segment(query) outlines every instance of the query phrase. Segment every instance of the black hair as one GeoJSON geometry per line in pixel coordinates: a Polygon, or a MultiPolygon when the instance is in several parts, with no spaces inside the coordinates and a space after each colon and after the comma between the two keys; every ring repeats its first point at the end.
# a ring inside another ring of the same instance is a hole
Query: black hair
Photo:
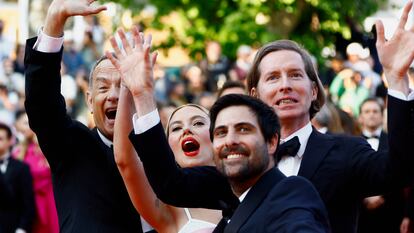
{"type": "Polygon", "coordinates": [[[7,134],[7,138],[10,140],[12,137],[12,133],[11,129],[7,124],[0,122],[0,130],[5,130],[7,134]]]}
{"type": "Polygon", "coordinates": [[[246,86],[242,83],[238,81],[237,81],[230,80],[225,82],[218,92],[217,96],[220,97],[226,89],[235,88],[239,88],[243,89],[246,93],[246,86]]]}
{"type": "Polygon", "coordinates": [[[274,110],[269,106],[260,100],[256,98],[247,95],[235,94],[230,94],[222,97],[217,100],[210,110],[210,117],[211,121],[210,128],[210,138],[213,142],[213,133],[214,131],[216,118],[220,111],[228,107],[233,106],[247,106],[251,111],[257,117],[258,123],[264,138],[266,142],[270,142],[270,140],[277,134],[279,137],[280,133],[280,125],[279,120],[274,110]]]}
{"type": "Polygon", "coordinates": [[[377,104],[379,106],[381,113],[382,116],[384,109],[384,105],[382,99],[377,98],[373,97],[368,97],[370,98],[366,98],[361,104],[359,110],[360,114],[362,111],[362,109],[365,104],[365,103],[369,102],[373,102],[377,104]]]}

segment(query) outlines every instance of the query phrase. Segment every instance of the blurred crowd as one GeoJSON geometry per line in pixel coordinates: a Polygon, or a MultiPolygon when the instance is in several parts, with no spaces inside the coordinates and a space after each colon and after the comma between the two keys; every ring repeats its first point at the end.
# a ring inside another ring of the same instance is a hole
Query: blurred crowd
{"type": "MultiPolygon", "coordinates": [[[[364,136],[375,150],[380,150],[380,134],[386,131],[386,110],[387,84],[380,71],[374,68],[378,62],[374,56],[375,52],[363,47],[360,43],[355,42],[348,44],[345,55],[337,51],[329,58],[323,67],[319,67],[315,58],[315,66],[320,72],[319,74],[328,97],[327,103],[312,120],[313,126],[323,133],[337,133],[364,136]]],[[[57,232],[57,219],[54,204],[50,169],[37,143],[35,135],[31,132],[24,110],[25,91],[24,64],[25,45],[18,44],[7,39],[7,35],[3,35],[4,22],[0,20],[0,121],[12,127],[15,140],[11,155],[15,158],[28,164],[32,175],[36,209],[36,220],[40,230],[32,232],[57,232]]],[[[158,64],[154,68],[156,96],[162,121],[164,125],[170,114],[176,107],[189,103],[195,103],[209,109],[218,97],[227,93],[245,93],[246,76],[253,62],[256,48],[246,45],[239,46],[234,61],[230,60],[222,51],[220,43],[213,41],[206,41],[204,58],[181,67],[164,67],[158,64]]],[[[89,74],[94,64],[102,55],[106,36],[97,19],[93,17],[85,17],[87,25],[84,32],[83,42],[81,46],[76,45],[70,35],[65,35],[63,58],[61,66],[62,81],[61,88],[62,94],[65,98],[68,113],[73,117],[89,127],[94,127],[93,120],[85,102],[85,98],[88,87],[89,74]]],[[[360,205],[368,213],[373,210],[383,208],[387,214],[392,213],[393,218],[384,219],[385,223],[393,221],[392,230],[383,232],[398,232],[404,217],[409,218],[411,209],[406,200],[410,200],[410,190],[406,189],[396,194],[368,199],[360,205]]],[[[410,71],[410,87],[414,89],[414,67],[410,71]]],[[[364,229],[362,224],[360,232],[375,232],[364,229]]],[[[369,216],[361,223],[369,222],[369,216]]]]}

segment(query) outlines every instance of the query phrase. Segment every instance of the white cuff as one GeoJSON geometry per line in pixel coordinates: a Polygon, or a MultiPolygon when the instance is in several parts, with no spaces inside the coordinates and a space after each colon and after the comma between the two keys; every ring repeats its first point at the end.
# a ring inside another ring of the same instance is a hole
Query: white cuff
{"type": "Polygon", "coordinates": [[[390,89],[388,89],[388,93],[389,95],[401,100],[407,101],[411,101],[414,100],[414,92],[411,88],[409,93],[408,96],[406,96],[401,92],[396,90],[390,89]]]}
{"type": "Polygon", "coordinates": [[[16,229],[15,233],[26,233],[26,231],[20,228],[16,229]]]}
{"type": "Polygon", "coordinates": [[[141,134],[152,128],[157,125],[160,121],[160,117],[157,109],[156,109],[151,112],[143,116],[138,118],[137,114],[135,113],[132,118],[134,129],[135,134],[141,134]]]}
{"type": "Polygon", "coordinates": [[[59,52],[63,45],[64,40],[63,36],[58,38],[54,37],[47,36],[43,31],[41,27],[38,32],[38,37],[33,47],[34,50],[36,50],[40,52],[49,53],[54,53],[59,52]]]}

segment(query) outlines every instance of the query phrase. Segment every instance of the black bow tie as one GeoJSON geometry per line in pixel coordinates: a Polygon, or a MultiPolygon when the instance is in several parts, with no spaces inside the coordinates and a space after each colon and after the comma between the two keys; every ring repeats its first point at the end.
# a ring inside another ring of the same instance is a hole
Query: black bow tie
{"type": "Polygon", "coordinates": [[[277,161],[279,161],[281,160],[283,156],[292,156],[292,157],[296,156],[297,153],[300,147],[300,143],[298,138],[296,135],[295,137],[279,145],[278,151],[277,154],[277,161]]]}

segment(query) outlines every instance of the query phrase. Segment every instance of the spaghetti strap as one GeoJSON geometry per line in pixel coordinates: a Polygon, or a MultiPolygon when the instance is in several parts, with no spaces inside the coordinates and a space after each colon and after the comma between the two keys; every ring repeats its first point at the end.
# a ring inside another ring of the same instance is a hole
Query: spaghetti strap
{"type": "Polygon", "coordinates": [[[191,220],[192,218],[190,212],[188,208],[184,208],[184,210],[188,219],[191,220]]]}

